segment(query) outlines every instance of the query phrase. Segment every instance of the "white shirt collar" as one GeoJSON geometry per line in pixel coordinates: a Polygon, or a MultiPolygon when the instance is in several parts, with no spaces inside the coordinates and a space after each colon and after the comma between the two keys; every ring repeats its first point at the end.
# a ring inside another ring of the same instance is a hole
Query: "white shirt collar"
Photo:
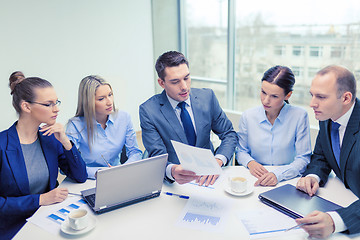
{"type": "Polygon", "coordinates": [[[350,118],[351,115],[353,111],[355,104],[355,100],[354,102],[349,110],[343,115],[335,121],[335,122],[339,123],[342,127],[346,127],[350,118]]]}
{"type": "MultiPolygon", "coordinates": [[[[175,110],[179,102],[173,99],[166,93],[166,95],[173,109],[175,110]]],[[[191,107],[190,95],[187,100],[185,100],[186,103],[191,107]]]]}

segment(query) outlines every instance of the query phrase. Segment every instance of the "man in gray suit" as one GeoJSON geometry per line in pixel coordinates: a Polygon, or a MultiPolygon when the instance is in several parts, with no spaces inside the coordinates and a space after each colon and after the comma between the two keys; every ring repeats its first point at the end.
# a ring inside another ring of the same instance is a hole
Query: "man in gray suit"
{"type": "MultiPolygon", "coordinates": [[[[297,188],[306,192],[311,196],[314,195],[320,186],[324,186],[327,181],[329,173],[333,170],[337,176],[344,183],[345,187],[350,189],[357,197],[360,197],[360,136],[359,132],[360,128],[360,102],[356,95],[356,82],[354,76],[350,71],[343,67],[337,66],[328,66],[318,72],[312,82],[310,90],[312,97],[310,105],[314,110],[315,116],[319,121],[320,128],[313,153],[309,164],[301,179],[297,182],[297,188]]],[[[345,231],[351,234],[360,232],[360,200],[357,200],[349,206],[336,211],[327,213],[316,211],[301,219],[296,220],[298,224],[304,223],[303,228],[308,232],[311,237],[324,238],[335,232],[340,232],[345,231]]]]}
{"type": "Polygon", "coordinates": [[[165,153],[169,154],[165,178],[170,182],[177,181],[180,185],[195,180],[201,185],[205,184],[207,186],[214,183],[218,176],[196,176],[194,172],[185,170],[181,166],[170,140],[174,140],[187,144],[202,148],[210,149],[214,152],[213,146],[210,140],[210,135],[211,129],[221,139],[221,143],[216,152],[215,158],[220,166],[224,166],[231,158],[234,152],[237,142],[237,134],[233,129],[232,124],[223,112],[213,91],[209,89],[201,89],[191,88],[191,81],[188,62],[184,55],[175,51],[170,51],[161,55],[157,60],[155,67],[158,74],[158,83],[165,91],[152,97],[142,104],[139,109],[142,132],[142,138],[144,145],[150,156],[159,155],[165,153]]]}

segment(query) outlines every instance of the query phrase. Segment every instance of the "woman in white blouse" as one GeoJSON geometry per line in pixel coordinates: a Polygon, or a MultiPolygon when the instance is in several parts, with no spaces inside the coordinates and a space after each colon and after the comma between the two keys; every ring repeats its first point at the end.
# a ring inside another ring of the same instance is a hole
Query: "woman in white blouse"
{"type": "Polygon", "coordinates": [[[262,79],[261,90],[260,96],[262,105],[245,111],[241,117],[239,125],[239,143],[236,155],[237,161],[244,166],[249,168],[251,174],[258,178],[255,185],[270,186],[274,186],[280,181],[290,179],[300,175],[305,169],[310,160],[311,150],[309,122],[307,112],[302,108],[290,105],[288,101],[291,96],[295,82],[295,78],[293,72],[288,67],[280,66],[275,66],[266,71],[262,79]],[[263,165],[275,165],[280,166],[269,172],[263,165]]]}

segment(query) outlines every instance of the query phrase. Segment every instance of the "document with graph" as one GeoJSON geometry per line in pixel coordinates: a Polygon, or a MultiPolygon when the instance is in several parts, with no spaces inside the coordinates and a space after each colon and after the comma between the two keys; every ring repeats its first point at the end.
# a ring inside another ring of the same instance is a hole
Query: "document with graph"
{"type": "Polygon", "coordinates": [[[27,219],[27,221],[31,222],[49,232],[54,234],[58,234],[60,230],[61,224],[66,220],[67,216],[72,210],[79,209],[85,209],[91,214],[93,214],[86,203],[81,197],[75,196],[70,196],[64,201],[60,203],[55,204],[41,207],[33,216],[27,219]]]}
{"type": "Polygon", "coordinates": [[[210,149],[206,149],[195,147],[172,140],[171,141],[183,169],[192,171],[199,175],[220,175],[222,171],[213,154],[210,149]]]}
{"type": "Polygon", "coordinates": [[[217,198],[213,198],[209,199],[204,197],[198,196],[191,196],[183,210],[177,222],[177,226],[183,227],[202,230],[209,231],[214,231],[219,232],[223,231],[228,219],[229,209],[231,209],[232,201],[224,199],[217,198]]]}

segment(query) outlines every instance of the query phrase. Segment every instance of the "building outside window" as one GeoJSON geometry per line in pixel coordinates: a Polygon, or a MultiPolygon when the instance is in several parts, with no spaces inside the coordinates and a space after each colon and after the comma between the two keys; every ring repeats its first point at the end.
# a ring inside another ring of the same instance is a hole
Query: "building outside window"
{"type": "Polygon", "coordinates": [[[331,52],[330,54],[331,58],[342,58],[344,55],[345,51],[345,47],[339,46],[334,46],[336,47],[331,47],[331,52]]]}
{"type": "Polygon", "coordinates": [[[291,67],[293,74],[294,72],[294,76],[297,78],[303,78],[304,74],[304,68],[302,67],[297,66],[293,66],[291,67]]]}
{"type": "Polygon", "coordinates": [[[312,57],[322,57],[323,53],[323,47],[321,46],[310,46],[309,56],[312,57]]]}
{"type": "Polygon", "coordinates": [[[190,69],[193,87],[208,87],[214,90],[223,108],[242,112],[249,108],[260,105],[259,95],[262,75],[269,68],[276,65],[283,65],[291,67],[296,76],[296,82],[291,99],[291,104],[302,106],[308,110],[311,125],[318,126],[312,110],[309,106],[310,98],[309,90],[311,82],[317,71],[328,65],[335,64],[344,65],[352,71],[360,69],[360,49],[360,13],[360,2],[345,0],[341,5],[323,0],[316,0],[301,3],[294,12],[293,6],[284,0],[278,0],[277,4],[261,0],[254,0],[245,3],[239,0],[185,0],[181,10],[185,17],[185,28],[181,37],[184,44],[182,50],[190,60],[190,69]],[[314,4],[327,6],[327,11],[319,11],[313,7],[314,4]],[[337,16],[336,19],[330,16],[337,16]],[[278,8],[279,4],[283,8],[278,8]]]}
{"type": "Polygon", "coordinates": [[[278,56],[282,56],[286,54],[286,50],[285,46],[281,46],[281,45],[279,46],[274,46],[274,54],[278,56]]]}
{"type": "Polygon", "coordinates": [[[304,54],[304,46],[293,46],[292,51],[293,56],[303,56],[304,54]]]}

